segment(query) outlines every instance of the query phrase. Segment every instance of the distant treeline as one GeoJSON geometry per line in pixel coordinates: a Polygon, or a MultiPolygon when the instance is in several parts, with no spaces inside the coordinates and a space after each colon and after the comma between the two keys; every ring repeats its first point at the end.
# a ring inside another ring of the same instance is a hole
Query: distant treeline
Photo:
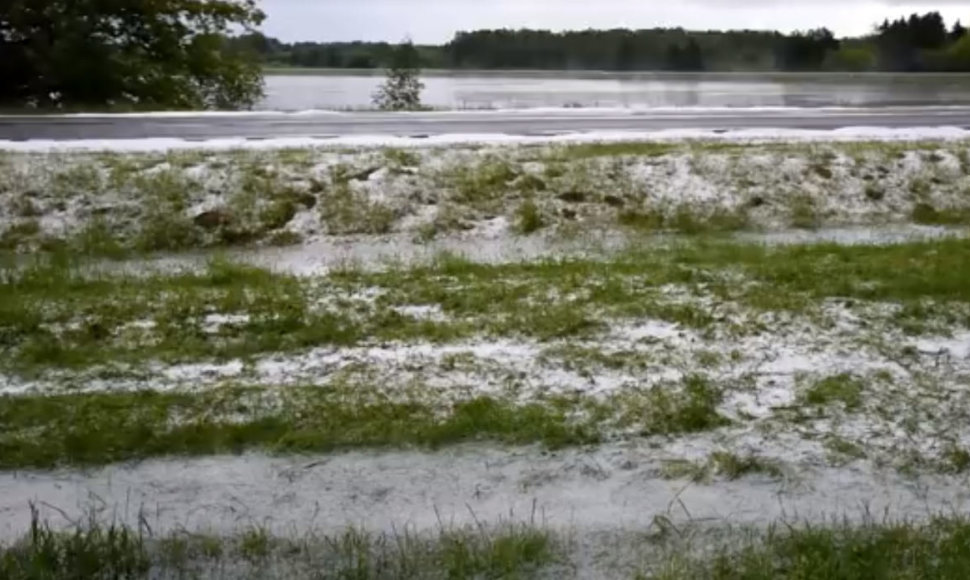
{"type": "MultiPolygon", "coordinates": [[[[932,71],[970,71],[970,38],[959,21],[950,28],[938,11],[882,23],[870,35],[858,38],[838,39],[826,28],[790,34],[760,31],[688,31],[681,29],[622,30],[554,32],[541,30],[487,30],[460,33],[450,42],[442,46],[417,46],[424,68],[483,69],[611,70],[620,71],[662,70],[675,71],[892,71],[909,72],[932,71]]],[[[259,53],[266,64],[285,67],[378,68],[388,65],[393,45],[386,43],[286,43],[258,34],[251,34],[234,41],[259,53]]]]}

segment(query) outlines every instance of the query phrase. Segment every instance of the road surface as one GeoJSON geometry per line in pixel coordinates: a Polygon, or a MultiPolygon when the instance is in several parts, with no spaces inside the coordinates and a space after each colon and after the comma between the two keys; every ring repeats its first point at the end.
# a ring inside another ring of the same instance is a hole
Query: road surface
{"type": "Polygon", "coordinates": [[[226,138],[256,139],[309,137],[324,138],[359,135],[427,136],[451,134],[491,134],[532,135],[600,131],[625,131],[638,132],[675,129],[729,130],[755,128],[773,128],[829,130],[847,127],[877,127],[900,128],[953,126],[970,129],[970,107],[898,107],[870,109],[839,109],[664,111],[574,110],[542,111],[487,111],[412,113],[302,113],[200,114],[45,116],[0,116],[0,141],[176,138],[195,140],[226,138]]]}

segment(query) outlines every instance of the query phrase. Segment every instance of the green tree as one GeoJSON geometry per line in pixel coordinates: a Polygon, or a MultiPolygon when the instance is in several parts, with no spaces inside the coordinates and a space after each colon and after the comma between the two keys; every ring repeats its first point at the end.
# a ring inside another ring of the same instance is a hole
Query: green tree
{"type": "Polygon", "coordinates": [[[418,110],[422,108],[421,101],[421,93],[425,86],[420,79],[420,57],[411,40],[406,40],[394,49],[391,59],[391,64],[386,73],[386,80],[373,96],[373,104],[382,110],[399,111],[418,110]]]}
{"type": "Polygon", "coordinates": [[[951,71],[966,71],[970,70],[970,36],[964,35],[943,53],[943,64],[938,68],[951,71]]]}
{"type": "Polygon", "coordinates": [[[228,43],[229,32],[253,32],[265,17],[253,0],[3,0],[0,4],[0,55],[0,101],[8,105],[50,107],[77,106],[189,109],[206,108],[244,108],[253,106],[262,95],[262,77],[256,55],[228,43]]]}
{"type": "Polygon", "coordinates": [[[843,46],[836,51],[830,52],[826,58],[823,68],[826,70],[845,72],[864,72],[874,70],[876,63],[876,55],[873,47],[866,45],[858,46],[843,46]]]}
{"type": "Polygon", "coordinates": [[[616,70],[627,71],[635,70],[637,65],[636,60],[636,48],[634,39],[631,34],[630,36],[624,36],[619,42],[616,57],[616,70]]]}

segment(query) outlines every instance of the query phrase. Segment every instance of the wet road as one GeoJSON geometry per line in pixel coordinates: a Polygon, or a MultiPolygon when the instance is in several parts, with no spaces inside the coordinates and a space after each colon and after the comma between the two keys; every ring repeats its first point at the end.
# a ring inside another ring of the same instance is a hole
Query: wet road
{"type": "Polygon", "coordinates": [[[52,116],[0,116],[0,141],[175,138],[198,140],[222,138],[247,138],[254,139],[307,137],[318,138],[358,135],[424,136],[454,134],[487,134],[538,135],[589,131],[636,132],[675,129],[732,130],[751,128],[774,128],[830,130],[847,127],[881,127],[896,128],[952,126],[970,128],[970,107],[897,107],[866,109],[798,109],[788,110],[744,109],[632,111],[612,110],[546,110],[409,113],[292,113],[117,115],[52,116]]]}

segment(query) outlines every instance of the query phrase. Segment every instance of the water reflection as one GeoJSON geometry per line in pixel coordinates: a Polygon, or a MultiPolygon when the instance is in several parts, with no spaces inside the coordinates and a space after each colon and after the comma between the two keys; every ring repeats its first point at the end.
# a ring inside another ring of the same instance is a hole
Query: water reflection
{"type": "MultiPolygon", "coordinates": [[[[741,74],[609,74],[583,73],[568,77],[549,73],[499,75],[495,73],[476,75],[462,74],[442,75],[438,73],[425,77],[424,101],[432,107],[468,109],[495,108],[574,107],[763,107],[881,106],[900,105],[970,104],[970,75],[944,75],[816,74],[806,75],[784,74],[761,75],[741,74]]],[[[364,75],[301,75],[269,76],[263,108],[283,110],[367,108],[370,104],[370,97],[381,81],[379,73],[364,75]]]]}

